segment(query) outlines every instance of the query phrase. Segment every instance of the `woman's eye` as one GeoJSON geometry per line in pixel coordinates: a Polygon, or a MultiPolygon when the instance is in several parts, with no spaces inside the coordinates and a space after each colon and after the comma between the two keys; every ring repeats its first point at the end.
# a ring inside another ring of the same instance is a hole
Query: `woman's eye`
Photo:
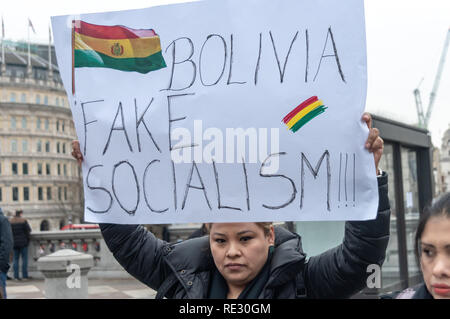
{"type": "Polygon", "coordinates": [[[247,237],[243,237],[242,236],[241,241],[243,241],[245,242],[251,240],[253,238],[249,236],[245,236],[247,237]]]}
{"type": "Polygon", "coordinates": [[[434,253],[432,250],[428,249],[423,249],[422,251],[425,256],[427,257],[431,257],[435,254],[434,253]]]}
{"type": "Polygon", "coordinates": [[[226,241],[224,239],[218,238],[214,240],[216,241],[214,242],[221,244],[222,244],[226,241]]]}

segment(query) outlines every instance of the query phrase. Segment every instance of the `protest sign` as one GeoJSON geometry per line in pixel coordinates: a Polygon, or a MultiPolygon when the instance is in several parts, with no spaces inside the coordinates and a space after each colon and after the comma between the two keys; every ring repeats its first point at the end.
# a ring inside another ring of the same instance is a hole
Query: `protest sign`
{"type": "Polygon", "coordinates": [[[124,11],[52,17],[52,24],[60,73],[69,97],[76,129],[84,157],[83,174],[85,201],[85,221],[136,224],[206,222],[331,220],[361,220],[374,218],[377,210],[378,196],[373,156],[363,147],[369,130],[361,120],[365,105],[367,73],[363,0],[335,1],[265,0],[227,1],[223,0],[187,3],[124,11]]]}

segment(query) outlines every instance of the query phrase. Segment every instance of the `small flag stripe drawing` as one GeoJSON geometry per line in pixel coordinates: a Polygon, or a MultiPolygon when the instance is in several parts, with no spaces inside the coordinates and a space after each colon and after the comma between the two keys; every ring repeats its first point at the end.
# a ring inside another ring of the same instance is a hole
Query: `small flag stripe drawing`
{"type": "Polygon", "coordinates": [[[319,115],[325,112],[326,108],[322,100],[319,100],[317,96],[313,96],[303,102],[290,112],[283,118],[283,121],[286,125],[288,130],[290,130],[294,133],[298,131],[302,127],[310,121],[319,115]]]}
{"type": "Polygon", "coordinates": [[[292,127],[300,120],[306,115],[310,112],[323,105],[323,102],[320,100],[309,105],[304,108],[299,112],[287,123],[286,124],[289,129],[292,127]]]}
{"type": "Polygon", "coordinates": [[[311,103],[312,103],[318,100],[318,96],[314,96],[310,98],[303,102],[287,115],[286,115],[283,120],[285,124],[286,123],[300,111],[305,107],[311,103]]]}
{"type": "Polygon", "coordinates": [[[291,129],[294,133],[303,126],[311,120],[322,113],[328,108],[323,105],[309,113],[294,125],[291,129]]]}

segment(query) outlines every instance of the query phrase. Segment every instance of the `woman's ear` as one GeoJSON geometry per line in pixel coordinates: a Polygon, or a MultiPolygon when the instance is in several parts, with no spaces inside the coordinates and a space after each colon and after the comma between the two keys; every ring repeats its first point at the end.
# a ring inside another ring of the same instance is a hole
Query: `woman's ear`
{"type": "Polygon", "coordinates": [[[274,228],[272,224],[270,227],[270,230],[268,236],[269,245],[273,246],[275,243],[275,237],[274,228]]]}

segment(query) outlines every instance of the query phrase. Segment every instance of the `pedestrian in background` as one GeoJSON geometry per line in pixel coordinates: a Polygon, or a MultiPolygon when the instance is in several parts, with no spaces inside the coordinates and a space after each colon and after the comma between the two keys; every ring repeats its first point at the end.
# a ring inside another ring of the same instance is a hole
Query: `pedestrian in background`
{"type": "Polygon", "coordinates": [[[415,250],[417,261],[420,267],[423,277],[423,283],[406,289],[400,292],[396,292],[381,297],[384,299],[450,299],[450,192],[441,196],[434,201],[431,206],[426,208],[420,218],[415,239],[415,250]]]}
{"type": "Polygon", "coordinates": [[[7,295],[6,294],[6,283],[7,273],[10,267],[10,254],[13,248],[13,238],[10,224],[7,218],[3,214],[1,207],[0,210],[0,299],[6,299],[7,295]]]}
{"type": "MultiPolygon", "coordinates": [[[[9,223],[12,217],[13,219],[13,213],[10,211],[9,210],[6,214],[6,217],[8,221],[9,223]]],[[[11,249],[10,256],[10,264],[12,264],[13,258],[13,249],[11,249]]],[[[6,279],[8,280],[12,280],[12,278],[7,275],[6,279]]]]}
{"type": "Polygon", "coordinates": [[[27,221],[23,216],[23,210],[17,210],[15,216],[10,220],[14,241],[14,261],[13,265],[14,273],[14,280],[21,280],[19,273],[19,262],[21,256],[22,262],[22,279],[31,279],[28,275],[28,248],[29,240],[31,229],[27,221]]]}
{"type": "Polygon", "coordinates": [[[188,238],[189,239],[200,237],[207,235],[208,235],[208,232],[207,227],[205,223],[203,223],[200,228],[196,229],[188,238]]]}

